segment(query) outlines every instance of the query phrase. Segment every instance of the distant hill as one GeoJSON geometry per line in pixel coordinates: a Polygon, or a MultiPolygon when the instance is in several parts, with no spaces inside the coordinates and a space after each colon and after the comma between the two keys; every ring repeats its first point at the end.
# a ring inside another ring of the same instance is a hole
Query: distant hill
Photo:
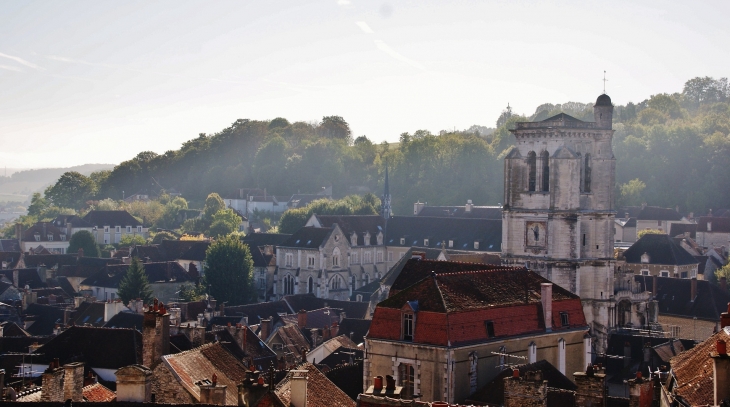
{"type": "Polygon", "coordinates": [[[76,171],[87,176],[93,172],[104,170],[112,170],[115,164],[84,164],[84,165],[62,168],[48,168],[21,170],[13,173],[9,177],[0,176],[0,202],[25,202],[33,192],[41,192],[49,185],[54,184],[63,173],[70,171],[76,171]]]}

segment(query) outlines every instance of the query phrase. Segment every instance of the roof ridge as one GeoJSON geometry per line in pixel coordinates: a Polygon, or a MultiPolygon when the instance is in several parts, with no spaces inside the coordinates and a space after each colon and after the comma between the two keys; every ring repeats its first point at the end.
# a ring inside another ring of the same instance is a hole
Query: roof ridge
{"type": "Polygon", "coordinates": [[[173,354],[163,355],[162,358],[166,360],[171,357],[180,356],[188,354],[202,350],[205,348],[211,347],[219,343],[217,342],[210,342],[194,348],[181,352],[173,354]]]}

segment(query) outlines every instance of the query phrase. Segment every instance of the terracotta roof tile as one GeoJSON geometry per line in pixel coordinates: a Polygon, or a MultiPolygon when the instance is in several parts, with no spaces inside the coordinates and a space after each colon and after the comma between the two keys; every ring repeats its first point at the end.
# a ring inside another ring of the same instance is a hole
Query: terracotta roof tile
{"type": "Polygon", "coordinates": [[[112,391],[99,383],[95,383],[90,385],[89,385],[82,388],[83,397],[85,401],[90,402],[110,402],[116,400],[116,394],[112,391]]]}
{"type": "Polygon", "coordinates": [[[726,342],[730,340],[730,335],[727,328],[721,330],[693,348],[671,359],[672,373],[676,381],[675,393],[680,396],[691,405],[713,405],[714,392],[713,371],[714,366],[713,361],[710,357],[710,353],[715,350],[717,340],[723,340],[726,342]]]}
{"type": "MultiPolygon", "coordinates": [[[[356,407],[356,402],[334,384],[316,367],[310,363],[305,363],[297,367],[298,370],[307,370],[307,400],[306,407],[356,407]]],[[[291,397],[291,388],[289,376],[281,381],[275,390],[275,394],[284,405],[290,405],[291,397]]]]}

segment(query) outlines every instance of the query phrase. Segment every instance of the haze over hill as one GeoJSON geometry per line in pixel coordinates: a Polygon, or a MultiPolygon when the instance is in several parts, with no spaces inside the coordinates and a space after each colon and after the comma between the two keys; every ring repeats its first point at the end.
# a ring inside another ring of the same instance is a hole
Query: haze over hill
{"type": "Polygon", "coordinates": [[[70,171],[75,171],[88,176],[93,172],[105,170],[110,170],[114,168],[114,164],[86,164],[77,166],[64,168],[17,169],[8,168],[8,176],[3,172],[0,178],[0,202],[25,202],[33,192],[41,192],[48,186],[54,184],[63,173],[70,171]]]}

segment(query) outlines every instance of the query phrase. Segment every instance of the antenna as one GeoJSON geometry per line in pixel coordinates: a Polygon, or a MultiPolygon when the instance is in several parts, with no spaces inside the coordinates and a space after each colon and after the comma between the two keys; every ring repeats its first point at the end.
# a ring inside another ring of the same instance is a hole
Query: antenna
{"type": "Polygon", "coordinates": [[[604,84],[603,90],[603,94],[606,94],[606,83],[608,80],[606,78],[606,72],[604,69],[604,76],[603,80],[604,84]]]}
{"type": "Polygon", "coordinates": [[[512,358],[524,360],[528,359],[527,357],[500,352],[496,352],[492,351],[491,354],[495,355],[500,356],[499,361],[497,365],[502,371],[507,366],[513,367],[517,364],[509,363],[506,358],[512,358]]]}

